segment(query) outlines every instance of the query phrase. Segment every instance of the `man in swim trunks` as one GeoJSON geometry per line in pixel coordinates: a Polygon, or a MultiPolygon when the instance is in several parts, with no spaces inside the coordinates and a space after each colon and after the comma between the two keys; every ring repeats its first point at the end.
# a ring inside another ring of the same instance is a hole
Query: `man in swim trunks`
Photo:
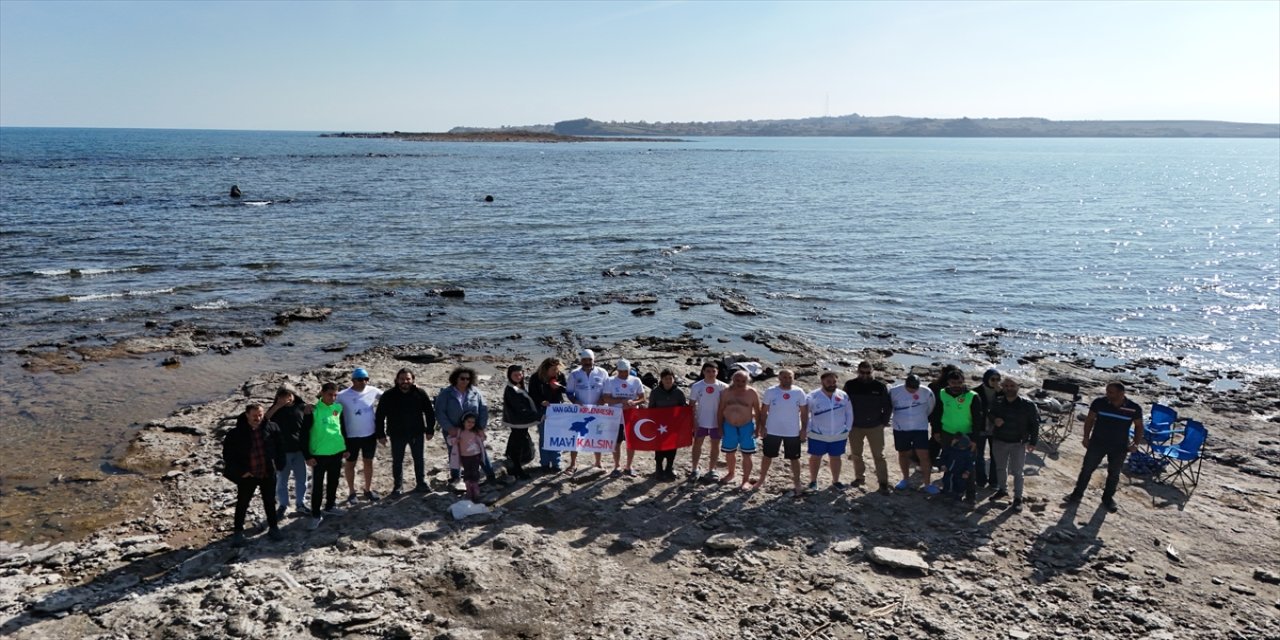
{"type": "MultiPolygon", "coordinates": [[[[646,401],[645,388],[638,378],[630,375],[630,362],[621,358],[616,365],[615,375],[607,379],[602,388],[600,404],[614,406],[624,410],[643,406],[646,401]]],[[[617,477],[625,473],[626,477],[635,477],[633,466],[634,450],[628,445],[625,470],[619,470],[621,448],[624,442],[625,425],[620,423],[613,453],[613,464],[612,477],[617,477]]]]}
{"type": "Polygon", "coordinates": [[[717,468],[719,461],[722,431],[717,416],[721,394],[729,386],[717,379],[719,368],[715,362],[706,362],[702,367],[702,379],[690,386],[689,401],[695,410],[695,431],[692,449],[692,468],[688,479],[695,482],[698,478],[702,449],[705,440],[710,437],[711,443],[709,467],[704,477],[709,480],[715,480],[718,476],[717,468]]]}
{"type": "Polygon", "coordinates": [[[781,449],[790,463],[794,497],[801,495],[800,470],[801,442],[806,440],[809,416],[807,397],[802,388],[793,386],[794,372],[789,369],[778,371],[778,384],[765,391],[761,415],[761,424],[757,429],[757,434],[763,441],[763,457],[757,486],[763,485],[773,459],[777,457],[781,449]]]}
{"type": "Polygon", "coordinates": [[[748,490],[751,486],[750,476],[752,468],[751,455],[756,452],[755,427],[760,416],[761,402],[759,393],[748,385],[748,374],[744,371],[738,371],[733,374],[730,386],[722,392],[717,414],[717,422],[722,426],[723,436],[720,449],[725,453],[727,469],[726,476],[719,482],[727,484],[734,482],[735,478],[736,453],[741,453],[744,480],[740,488],[748,490]]]}

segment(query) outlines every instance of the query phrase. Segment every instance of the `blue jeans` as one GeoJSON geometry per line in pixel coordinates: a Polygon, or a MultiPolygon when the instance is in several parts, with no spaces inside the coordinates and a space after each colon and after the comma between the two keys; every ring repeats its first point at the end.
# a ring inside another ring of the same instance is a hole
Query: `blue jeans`
{"type": "Polygon", "coordinates": [[[544,447],[545,443],[543,432],[543,427],[544,420],[539,422],[537,429],[540,456],[539,457],[539,463],[541,468],[559,470],[561,466],[561,451],[548,450],[544,447]]]}
{"type": "Polygon", "coordinates": [[[280,509],[289,504],[288,493],[288,480],[291,472],[294,476],[294,482],[296,498],[294,502],[299,510],[303,510],[306,504],[305,500],[307,480],[307,466],[303,452],[285,452],[286,461],[284,468],[277,473],[276,486],[276,503],[280,509]]]}

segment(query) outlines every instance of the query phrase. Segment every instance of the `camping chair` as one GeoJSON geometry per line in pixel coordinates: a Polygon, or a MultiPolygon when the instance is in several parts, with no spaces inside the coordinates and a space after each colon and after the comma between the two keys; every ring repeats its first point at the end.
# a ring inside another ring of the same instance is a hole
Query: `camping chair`
{"type": "Polygon", "coordinates": [[[1040,405],[1042,423],[1040,428],[1039,439],[1056,447],[1070,435],[1076,418],[1077,403],[1081,400],[1080,385],[1060,380],[1045,380],[1042,385],[1043,391],[1069,394],[1071,400],[1063,400],[1046,393],[1048,399],[1040,405]]]}
{"type": "Polygon", "coordinates": [[[1151,450],[1154,456],[1168,461],[1169,465],[1155,480],[1161,483],[1176,483],[1189,498],[1198,484],[1203,456],[1203,447],[1207,438],[1207,430],[1202,423],[1194,420],[1187,420],[1181,440],[1175,444],[1154,445],[1151,450]]]}
{"type": "MultiPolygon", "coordinates": [[[[1152,455],[1153,446],[1169,444],[1175,434],[1181,433],[1182,429],[1175,426],[1178,421],[1177,411],[1161,403],[1154,403],[1147,421],[1144,427],[1144,444],[1139,445],[1140,451],[1148,455],[1152,455]]],[[[1130,436],[1133,437],[1133,430],[1130,426],[1130,436]]]]}

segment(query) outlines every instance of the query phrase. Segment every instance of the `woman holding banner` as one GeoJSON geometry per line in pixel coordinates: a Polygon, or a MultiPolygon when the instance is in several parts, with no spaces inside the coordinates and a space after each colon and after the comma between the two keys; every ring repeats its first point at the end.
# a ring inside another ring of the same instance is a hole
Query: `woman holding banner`
{"type": "Polygon", "coordinates": [[[543,471],[559,472],[561,464],[560,451],[547,450],[544,432],[545,417],[548,405],[566,402],[565,391],[566,380],[562,371],[563,363],[559,358],[549,357],[541,362],[534,375],[528,381],[528,393],[536,404],[540,420],[538,427],[538,444],[540,455],[540,466],[543,471]]]}
{"type": "MultiPolygon", "coordinates": [[[[686,406],[687,400],[684,391],[677,386],[674,372],[669,368],[664,368],[660,373],[659,383],[651,392],[649,398],[649,407],[656,408],[686,406]]],[[[661,480],[676,480],[677,478],[673,468],[677,450],[673,448],[655,451],[655,477],[661,480]]]]}

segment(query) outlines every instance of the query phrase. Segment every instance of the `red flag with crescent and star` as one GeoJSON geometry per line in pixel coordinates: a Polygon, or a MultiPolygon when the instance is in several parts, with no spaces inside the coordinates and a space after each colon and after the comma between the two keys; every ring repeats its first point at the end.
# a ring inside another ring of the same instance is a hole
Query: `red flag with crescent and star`
{"type": "Polygon", "coordinates": [[[630,449],[640,451],[658,451],[675,449],[691,446],[693,441],[693,408],[688,406],[625,409],[624,413],[625,437],[627,445],[630,449]]]}

